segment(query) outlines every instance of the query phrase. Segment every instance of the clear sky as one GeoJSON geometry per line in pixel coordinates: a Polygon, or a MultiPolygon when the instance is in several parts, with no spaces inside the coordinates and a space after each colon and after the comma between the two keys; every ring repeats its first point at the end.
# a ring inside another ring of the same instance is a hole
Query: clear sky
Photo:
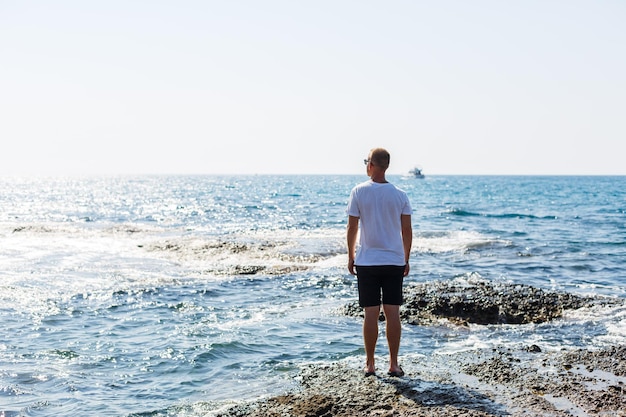
{"type": "Polygon", "coordinates": [[[405,173],[416,163],[429,174],[626,174],[626,2],[622,0],[475,0],[379,0],[195,0],[73,0],[0,0],[0,175],[101,174],[356,174],[364,172],[362,161],[372,146],[386,147],[392,154],[390,173],[405,173]]]}

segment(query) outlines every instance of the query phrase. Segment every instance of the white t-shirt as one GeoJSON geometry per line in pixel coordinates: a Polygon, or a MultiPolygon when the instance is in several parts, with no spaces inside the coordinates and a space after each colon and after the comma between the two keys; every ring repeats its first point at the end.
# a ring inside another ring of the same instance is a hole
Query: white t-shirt
{"type": "Polygon", "coordinates": [[[379,183],[369,180],[354,187],[351,192],[347,208],[347,215],[360,218],[359,244],[356,252],[355,265],[360,266],[388,265],[405,266],[405,256],[402,238],[401,215],[412,215],[412,209],[407,194],[402,190],[390,183],[379,183]]]}

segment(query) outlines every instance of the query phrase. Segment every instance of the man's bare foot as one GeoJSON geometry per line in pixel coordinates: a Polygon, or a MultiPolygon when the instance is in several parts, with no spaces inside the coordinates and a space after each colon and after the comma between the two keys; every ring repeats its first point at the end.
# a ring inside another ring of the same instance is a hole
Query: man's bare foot
{"type": "Polygon", "coordinates": [[[374,366],[367,366],[363,368],[364,376],[368,377],[370,376],[374,376],[375,374],[375,370],[374,366]]]}
{"type": "Polygon", "coordinates": [[[404,376],[404,372],[401,367],[397,366],[398,367],[390,367],[390,369],[388,373],[389,376],[394,377],[400,377],[404,376]]]}

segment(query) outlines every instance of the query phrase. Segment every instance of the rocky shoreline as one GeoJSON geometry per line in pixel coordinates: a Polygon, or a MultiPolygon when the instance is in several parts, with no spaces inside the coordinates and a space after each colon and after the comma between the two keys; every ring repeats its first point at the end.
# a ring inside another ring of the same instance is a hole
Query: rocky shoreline
{"type": "MultiPolygon", "coordinates": [[[[626,416],[626,346],[612,346],[598,351],[578,350],[549,351],[535,344],[515,351],[492,349],[449,354],[436,354],[418,359],[403,358],[406,375],[400,378],[389,377],[383,374],[365,378],[360,369],[344,363],[305,366],[300,372],[300,390],[255,402],[235,405],[214,415],[221,417],[262,417],[294,416],[311,417],[386,416],[556,416],[626,416]]],[[[417,284],[406,287],[402,318],[406,324],[427,325],[447,320],[455,325],[496,323],[540,323],[560,317],[564,310],[596,305],[624,305],[623,298],[587,297],[544,291],[528,286],[481,281],[460,283],[452,281],[417,284]]],[[[343,314],[358,316],[362,310],[352,303],[342,309],[343,314]]]]}

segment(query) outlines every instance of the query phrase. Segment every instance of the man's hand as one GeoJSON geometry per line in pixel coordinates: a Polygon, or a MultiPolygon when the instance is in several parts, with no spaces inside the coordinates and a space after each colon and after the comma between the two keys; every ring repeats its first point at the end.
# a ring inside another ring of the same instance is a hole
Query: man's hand
{"type": "Polygon", "coordinates": [[[351,275],[356,275],[356,273],[354,269],[354,259],[349,259],[348,264],[348,269],[351,275]]]}

